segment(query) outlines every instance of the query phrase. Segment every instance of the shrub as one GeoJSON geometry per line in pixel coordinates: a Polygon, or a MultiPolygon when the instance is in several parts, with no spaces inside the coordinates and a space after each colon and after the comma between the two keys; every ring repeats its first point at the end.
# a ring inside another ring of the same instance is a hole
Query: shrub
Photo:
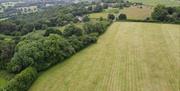
{"type": "Polygon", "coordinates": [[[127,18],[126,14],[120,14],[118,17],[119,20],[127,20],[127,18]]]}
{"type": "Polygon", "coordinates": [[[63,36],[68,37],[75,35],[76,36],[81,36],[82,34],[82,30],[74,25],[73,24],[69,24],[71,25],[66,26],[63,32],[63,36]]]}
{"type": "Polygon", "coordinates": [[[60,30],[53,28],[48,28],[45,33],[44,36],[49,36],[51,34],[55,34],[62,35],[62,32],[60,30]]]}
{"type": "Polygon", "coordinates": [[[115,19],[115,15],[113,14],[108,14],[108,18],[107,16],[108,20],[114,20],[115,19]]]}

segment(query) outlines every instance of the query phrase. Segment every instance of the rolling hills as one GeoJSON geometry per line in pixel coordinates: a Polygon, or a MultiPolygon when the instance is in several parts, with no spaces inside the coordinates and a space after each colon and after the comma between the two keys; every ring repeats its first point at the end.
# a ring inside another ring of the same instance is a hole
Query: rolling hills
{"type": "Polygon", "coordinates": [[[178,81],[180,80],[179,76],[180,58],[179,52],[180,54],[180,26],[178,25],[165,24],[145,23],[121,22],[117,22],[113,24],[103,36],[101,36],[97,43],[82,51],[78,53],[66,61],[55,66],[43,73],[41,75],[29,90],[30,91],[178,91],[178,81]]]}

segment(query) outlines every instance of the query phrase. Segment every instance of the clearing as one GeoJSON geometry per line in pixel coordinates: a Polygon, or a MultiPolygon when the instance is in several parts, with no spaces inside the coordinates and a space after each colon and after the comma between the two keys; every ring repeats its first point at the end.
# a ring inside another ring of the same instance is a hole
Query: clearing
{"type": "Polygon", "coordinates": [[[153,7],[144,5],[140,6],[133,6],[126,8],[125,8],[121,10],[120,9],[120,13],[123,13],[127,15],[127,19],[141,20],[145,20],[148,16],[150,19],[151,15],[152,11],[153,13],[153,7]]]}
{"type": "Polygon", "coordinates": [[[64,62],[59,64],[55,66],[43,73],[41,75],[35,82],[29,91],[179,91],[180,59],[180,25],[164,24],[147,23],[125,22],[117,22],[110,26],[106,33],[102,35],[99,39],[97,43],[83,50],[64,62]]]}

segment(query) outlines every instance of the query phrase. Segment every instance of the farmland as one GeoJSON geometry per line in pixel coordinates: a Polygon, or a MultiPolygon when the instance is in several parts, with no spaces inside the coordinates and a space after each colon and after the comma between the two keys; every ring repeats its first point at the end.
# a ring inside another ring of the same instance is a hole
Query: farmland
{"type": "Polygon", "coordinates": [[[107,18],[107,17],[109,13],[118,14],[119,13],[119,9],[117,8],[107,8],[109,9],[105,9],[103,12],[95,13],[90,14],[89,17],[92,19],[96,19],[102,17],[103,18],[107,18]]]}
{"type": "Polygon", "coordinates": [[[66,61],[55,66],[43,73],[41,75],[32,86],[29,91],[179,91],[179,77],[180,57],[179,52],[180,54],[180,25],[162,24],[148,23],[116,22],[111,26],[103,36],[101,36],[97,43],[82,51],[78,53],[66,61]]]}
{"type": "Polygon", "coordinates": [[[162,4],[168,6],[179,6],[180,5],[180,1],[178,0],[129,0],[127,1],[134,2],[138,2],[149,5],[153,5],[154,6],[158,4],[162,4]]]}
{"type": "Polygon", "coordinates": [[[125,8],[121,10],[120,9],[120,13],[122,13],[126,14],[128,19],[143,20],[144,20],[148,17],[151,17],[151,13],[153,12],[153,7],[147,6],[143,5],[145,6],[141,6],[141,9],[140,6],[133,6],[126,8],[125,8]]]}
{"type": "Polygon", "coordinates": [[[144,20],[148,17],[151,17],[151,13],[153,12],[153,7],[148,6],[144,5],[140,6],[133,6],[126,8],[122,9],[114,8],[106,9],[102,12],[89,14],[91,15],[88,16],[92,19],[96,19],[101,17],[105,19],[107,18],[108,14],[115,14],[117,17],[119,13],[121,13],[126,14],[128,19],[140,20],[144,20]]]}

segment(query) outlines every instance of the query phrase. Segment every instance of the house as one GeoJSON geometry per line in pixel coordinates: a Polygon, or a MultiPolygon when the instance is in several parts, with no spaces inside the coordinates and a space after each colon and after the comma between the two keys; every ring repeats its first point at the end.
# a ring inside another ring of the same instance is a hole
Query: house
{"type": "Polygon", "coordinates": [[[18,7],[16,8],[18,13],[25,14],[38,12],[38,7],[34,5],[32,6],[24,6],[18,7]]]}
{"type": "Polygon", "coordinates": [[[18,3],[20,2],[4,2],[0,4],[2,5],[1,6],[5,7],[3,8],[5,9],[13,7],[18,3]]]}

